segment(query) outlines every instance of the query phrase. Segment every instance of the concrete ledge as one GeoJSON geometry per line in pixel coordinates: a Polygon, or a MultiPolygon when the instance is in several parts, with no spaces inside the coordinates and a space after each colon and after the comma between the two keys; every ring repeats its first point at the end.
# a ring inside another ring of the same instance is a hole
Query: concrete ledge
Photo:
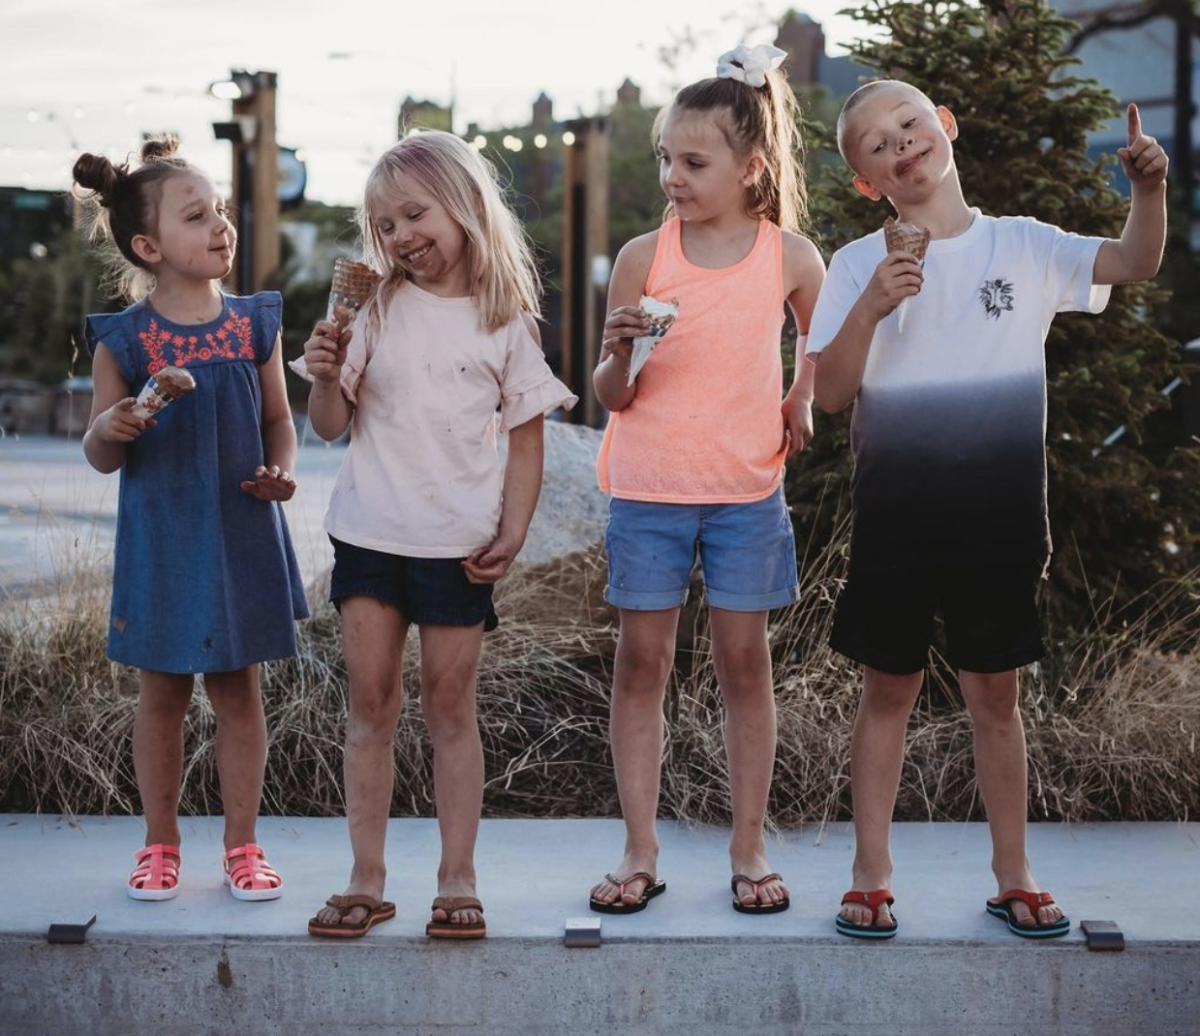
{"type": "Polygon", "coordinates": [[[124,895],[122,881],[142,833],[138,820],[0,817],[0,876],[8,892],[0,921],[0,1032],[51,1036],[253,1032],[296,1036],[380,1033],[508,1036],[559,1033],[706,1035],[887,1033],[893,1036],[1053,1035],[1196,1036],[1200,1033],[1200,916],[1184,912],[1181,891],[1200,870],[1200,825],[1124,824],[1081,827],[1034,825],[1029,842],[1036,872],[1074,918],[1116,919],[1127,935],[1124,953],[1091,953],[1078,932],[1044,945],[1017,939],[981,910],[990,885],[988,837],[984,825],[898,824],[895,837],[897,913],[902,933],[889,944],[864,944],[834,934],[831,919],[846,883],[853,842],[844,827],[791,833],[772,846],[772,862],[792,885],[793,910],[773,917],[747,917],[730,910],[724,832],[663,824],[660,869],[669,891],[638,916],[604,919],[601,948],[565,949],[564,919],[586,913],[586,888],[620,858],[621,826],[611,820],[487,821],[481,832],[478,870],[491,934],[482,944],[434,944],[422,936],[437,857],[436,824],[427,820],[393,820],[389,838],[389,895],[400,907],[399,918],[348,944],[320,942],[304,935],[304,921],[329,893],[340,889],[350,862],[344,824],[336,820],[266,818],[258,834],[287,880],[287,895],[275,903],[237,904],[220,885],[220,821],[196,818],[185,823],[183,892],[167,904],[135,903],[124,895]],[[85,922],[95,912],[99,917],[83,946],[49,945],[44,936],[50,922],[85,922]]]}

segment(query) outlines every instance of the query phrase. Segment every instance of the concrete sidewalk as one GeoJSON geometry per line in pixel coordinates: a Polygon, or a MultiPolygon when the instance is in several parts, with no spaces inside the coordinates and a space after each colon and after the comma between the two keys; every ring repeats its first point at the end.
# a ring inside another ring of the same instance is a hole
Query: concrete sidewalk
{"type": "Polygon", "coordinates": [[[286,896],[272,903],[236,903],[220,884],[220,820],[184,821],[183,892],[169,903],[134,903],[122,888],[143,828],[137,819],[0,817],[0,879],[9,890],[0,921],[0,1033],[62,1034],[225,1033],[234,1028],[268,1034],[404,1033],[415,1034],[667,1033],[691,1036],[870,1033],[930,1036],[1026,1034],[1200,1035],[1200,915],[1186,909],[1186,895],[1200,872],[1200,824],[1032,825],[1029,849],[1036,873],[1074,919],[1115,919],[1128,941],[1124,953],[1090,953],[1079,931],[1044,944],[1018,939],[982,910],[991,884],[987,828],[977,824],[901,824],[895,830],[898,939],[879,945],[836,935],[831,922],[848,879],[853,843],[847,826],[791,833],[771,846],[771,861],[792,887],[793,909],[781,915],[748,918],[730,908],[725,831],[663,824],[660,869],[669,891],[636,917],[603,917],[603,947],[566,950],[562,940],[566,918],[587,916],[586,889],[621,858],[622,826],[614,820],[484,821],[477,862],[490,937],[474,944],[431,943],[422,933],[435,887],[438,830],[432,820],[393,820],[389,836],[389,888],[400,915],[359,940],[333,944],[306,936],[305,921],[330,893],[341,890],[351,860],[344,823],[335,819],[266,818],[258,835],[286,880],[286,896]],[[44,937],[51,922],[81,922],[98,917],[83,946],[49,945],[44,937]]]}

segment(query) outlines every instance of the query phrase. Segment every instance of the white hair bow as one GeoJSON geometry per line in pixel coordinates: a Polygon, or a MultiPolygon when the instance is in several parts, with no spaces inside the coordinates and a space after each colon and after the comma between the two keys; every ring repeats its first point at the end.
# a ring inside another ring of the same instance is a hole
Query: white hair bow
{"type": "Polygon", "coordinates": [[[721,55],[718,60],[717,73],[718,78],[731,78],[748,84],[753,87],[760,88],[765,84],[767,72],[778,67],[787,56],[787,52],[769,44],[761,44],[752,48],[742,45],[721,55]]]}

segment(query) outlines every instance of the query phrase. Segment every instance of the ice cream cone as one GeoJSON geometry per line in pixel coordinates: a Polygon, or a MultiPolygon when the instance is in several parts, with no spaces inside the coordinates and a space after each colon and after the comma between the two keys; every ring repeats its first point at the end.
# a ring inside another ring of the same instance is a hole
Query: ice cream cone
{"type": "MultiPolygon", "coordinates": [[[[913,255],[919,263],[923,263],[931,236],[930,230],[909,222],[896,220],[890,216],[885,222],[884,227],[885,240],[887,252],[902,251],[913,255]]],[[[905,298],[897,308],[897,330],[903,334],[904,318],[909,299],[905,298]]]]}
{"type": "Polygon", "coordinates": [[[368,302],[382,278],[367,266],[346,256],[339,256],[335,261],[327,314],[327,318],[342,330],[350,325],[359,311],[368,302]]]}
{"type": "Polygon", "coordinates": [[[899,221],[889,217],[884,224],[885,239],[888,252],[903,251],[910,253],[920,262],[924,260],[926,252],[931,236],[930,230],[909,222],[899,221]]]}
{"type": "Polygon", "coordinates": [[[131,410],[134,415],[146,419],[153,417],[173,401],[193,391],[196,386],[193,376],[183,368],[173,367],[165,367],[153,374],[140,391],[131,410]]]}
{"type": "Polygon", "coordinates": [[[650,330],[648,334],[634,338],[627,385],[632,386],[638,374],[662,339],[677,319],[679,312],[679,303],[677,299],[673,299],[668,302],[662,302],[650,296],[642,296],[638,307],[647,315],[650,330]]]}

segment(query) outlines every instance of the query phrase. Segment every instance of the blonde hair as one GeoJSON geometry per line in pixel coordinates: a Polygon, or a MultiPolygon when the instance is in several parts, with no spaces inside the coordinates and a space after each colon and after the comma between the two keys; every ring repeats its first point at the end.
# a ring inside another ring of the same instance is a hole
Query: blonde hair
{"type": "Polygon", "coordinates": [[[144,297],[154,288],[155,280],[151,267],[133,250],[131,243],[135,236],[154,233],[158,220],[158,209],[164,182],[173,176],[196,171],[178,152],[179,142],[175,136],[167,135],[145,139],[140,152],[140,165],[132,171],[128,161],[118,166],[102,155],[84,153],[74,162],[73,177],[76,186],[84,189],[85,194],[73,189],[73,194],[84,204],[84,224],[89,242],[111,242],[107,247],[101,246],[104,286],[131,302],[144,297]]]}
{"type": "Polygon", "coordinates": [[[484,325],[489,332],[494,332],[526,312],[538,318],[541,284],[529,239],[515,213],[505,204],[496,169],[456,135],[438,131],[425,131],[405,137],[381,156],[369,174],[358,219],[366,261],[385,277],[368,310],[368,318],[377,329],[390,300],[407,278],[385,246],[372,217],[372,211],[384,199],[401,194],[407,182],[415,184],[441,204],[466,235],[469,281],[484,325]]]}
{"type": "MultiPolygon", "coordinates": [[[[658,145],[665,120],[676,110],[712,112],[730,147],[740,156],[760,155],[764,163],[763,174],[756,183],[747,188],[746,211],[752,217],[770,220],[786,230],[800,232],[809,222],[805,171],[802,163],[804,144],[798,125],[799,106],[782,68],[766,72],[766,81],[761,88],[734,79],[715,77],[699,81],[681,89],[670,103],[658,112],[652,130],[653,141],[658,145]]],[[[668,204],[664,218],[674,215],[673,205],[668,204]]]]}

